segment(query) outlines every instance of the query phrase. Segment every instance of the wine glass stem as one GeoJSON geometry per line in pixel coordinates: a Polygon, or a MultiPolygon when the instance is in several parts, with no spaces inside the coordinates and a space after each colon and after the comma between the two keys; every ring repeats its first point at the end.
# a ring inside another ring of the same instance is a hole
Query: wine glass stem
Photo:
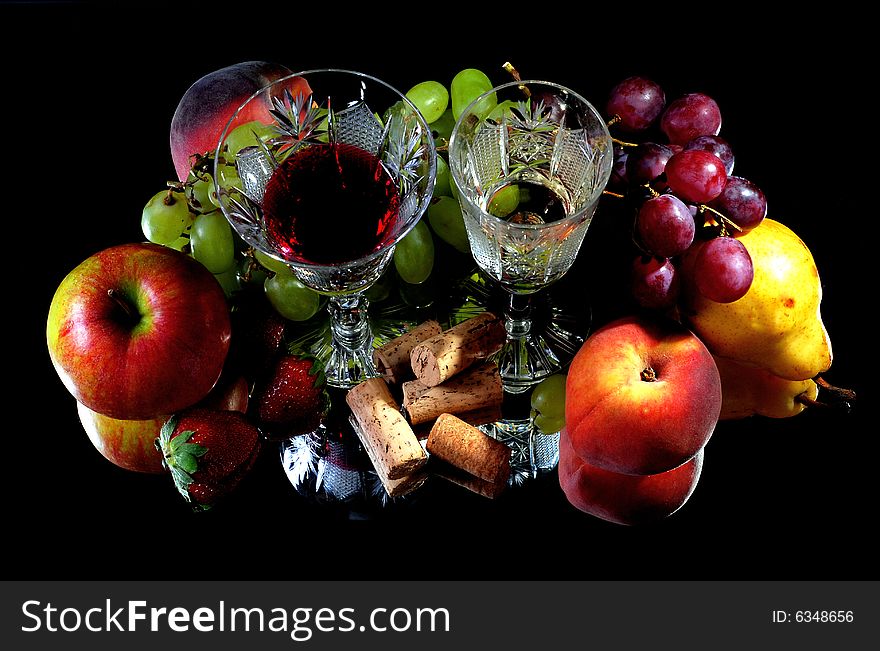
{"type": "Polygon", "coordinates": [[[505,328],[510,339],[521,339],[529,336],[532,324],[531,317],[532,308],[531,301],[531,295],[511,294],[508,305],[505,322],[505,328]]]}
{"type": "Polygon", "coordinates": [[[332,343],[330,354],[325,364],[325,372],[328,384],[340,388],[350,388],[367,379],[378,375],[372,360],[372,333],[367,313],[369,300],[360,293],[330,297],[328,308],[331,317],[330,324],[332,343]]]}
{"type": "Polygon", "coordinates": [[[369,301],[363,294],[351,294],[342,296],[335,296],[330,298],[329,309],[331,316],[331,327],[334,344],[348,350],[359,350],[365,348],[372,338],[367,312],[369,301]]]}

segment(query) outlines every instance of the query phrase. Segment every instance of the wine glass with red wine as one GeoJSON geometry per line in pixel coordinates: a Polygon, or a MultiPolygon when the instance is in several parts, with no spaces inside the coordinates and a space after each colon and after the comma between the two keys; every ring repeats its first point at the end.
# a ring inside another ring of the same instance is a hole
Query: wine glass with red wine
{"type": "MultiPolygon", "coordinates": [[[[477,264],[494,282],[509,294],[505,320],[508,338],[497,361],[505,389],[509,393],[523,393],[544,378],[561,370],[563,363],[532,322],[531,296],[557,281],[569,270],[577,255],[613,166],[612,140],[603,118],[587,100],[568,88],[544,81],[515,81],[492,89],[478,98],[462,112],[451,134],[449,149],[450,170],[458,192],[471,250],[477,264]]],[[[567,350],[577,350],[576,341],[567,350]]]]}
{"type": "Polygon", "coordinates": [[[234,114],[221,135],[215,155],[215,189],[224,214],[246,243],[287,265],[304,285],[328,297],[332,346],[315,351],[324,363],[327,380],[332,387],[348,388],[377,374],[372,361],[373,337],[367,315],[368,301],[363,293],[380,277],[393,255],[394,245],[414,227],[427,207],[433,191],[436,157],[432,134],[418,110],[402,94],[380,80],[358,72],[328,69],[303,71],[272,82],[249,98],[234,114]]]}

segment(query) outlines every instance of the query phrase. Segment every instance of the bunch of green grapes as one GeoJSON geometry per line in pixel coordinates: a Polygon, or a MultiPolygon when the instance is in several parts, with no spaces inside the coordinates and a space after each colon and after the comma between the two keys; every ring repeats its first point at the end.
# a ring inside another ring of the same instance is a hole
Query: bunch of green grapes
{"type": "MultiPolygon", "coordinates": [[[[142,211],[141,225],[145,237],[151,242],[174,248],[190,255],[204,265],[216,278],[229,298],[246,286],[263,286],[267,299],[280,315],[294,321],[306,321],[317,313],[320,306],[320,296],[299,281],[286,264],[249,247],[232,228],[222,212],[215,192],[212,171],[214,167],[213,153],[195,159],[186,182],[173,182],[149,200],[142,211]]],[[[271,129],[258,121],[238,126],[226,139],[230,161],[243,147],[256,145],[256,138],[271,138],[271,129]]],[[[241,185],[235,166],[222,160],[218,171],[227,185],[241,185]]]]}

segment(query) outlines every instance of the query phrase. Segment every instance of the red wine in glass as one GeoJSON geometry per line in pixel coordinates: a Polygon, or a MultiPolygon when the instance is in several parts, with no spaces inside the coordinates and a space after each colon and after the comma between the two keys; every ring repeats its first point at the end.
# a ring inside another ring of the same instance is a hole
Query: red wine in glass
{"type": "Polygon", "coordinates": [[[400,202],[397,186],[381,161],[371,153],[352,145],[342,143],[318,144],[309,145],[289,157],[278,166],[268,181],[263,200],[263,212],[267,237],[281,255],[289,260],[313,264],[335,264],[356,260],[382,248],[396,233],[400,202]]]}

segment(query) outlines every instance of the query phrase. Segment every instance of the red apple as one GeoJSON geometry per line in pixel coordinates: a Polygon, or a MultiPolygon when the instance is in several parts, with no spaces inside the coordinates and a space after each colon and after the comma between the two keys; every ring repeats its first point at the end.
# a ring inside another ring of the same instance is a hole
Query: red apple
{"type": "Polygon", "coordinates": [[[704,454],[702,449],[686,463],[672,470],[657,474],[640,476],[610,472],[588,464],[576,455],[567,431],[563,430],[560,437],[560,452],[558,470],[560,485],[569,502],[577,509],[605,520],[624,525],[643,524],[663,519],[678,510],[689,498],[697,485],[702,469],[704,454]]]}
{"type": "Polygon", "coordinates": [[[708,441],[719,419],[722,398],[719,374],[711,353],[696,336],[677,322],[667,319],[632,316],[613,321],[592,334],[583,345],[571,363],[566,388],[566,422],[575,453],[590,464],[608,471],[636,475],[656,474],[675,468],[692,458],[708,441]]]}
{"type": "Polygon", "coordinates": [[[210,272],[196,260],[173,249],[144,242],[110,247],[90,257],[70,272],[57,288],[50,307],[47,324],[47,341],[51,360],[65,386],[77,400],[94,411],[121,420],[148,420],[189,407],[205,397],[219,378],[229,346],[231,331],[229,312],[223,290],[210,272]]]}
{"type": "Polygon", "coordinates": [[[129,470],[148,473],[164,473],[161,454],[154,444],[167,418],[166,416],[145,420],[124,420],[114,419],[94,411],[78,402],[77,409],[80,421],[90,440],[98,451],[107,459],[119,467],[129,470]]]}
{"type": "MultiPolygon", "coordinates": [[[[294,72],[284,66],[276,63],[260,61],[248,61],[215,70],[196,81],[185,93],[180,100],[172,118],[170,140],[172,157],[179,180],[187,179],[191,165],[190,157],[196,154],[204,154],[215,150],[222,132],[237,109],[254,93],[269,84],[294,72]]],[[[256,120],[267,123],[271,121],[268,102],[253,102],[248,107],[245,114],[239,116],[241,123],[256,120]]],[[[293,80],[290,88],[295,96],[298,88],[309,89],[306,83],[300,79],[293,80]]]]}

